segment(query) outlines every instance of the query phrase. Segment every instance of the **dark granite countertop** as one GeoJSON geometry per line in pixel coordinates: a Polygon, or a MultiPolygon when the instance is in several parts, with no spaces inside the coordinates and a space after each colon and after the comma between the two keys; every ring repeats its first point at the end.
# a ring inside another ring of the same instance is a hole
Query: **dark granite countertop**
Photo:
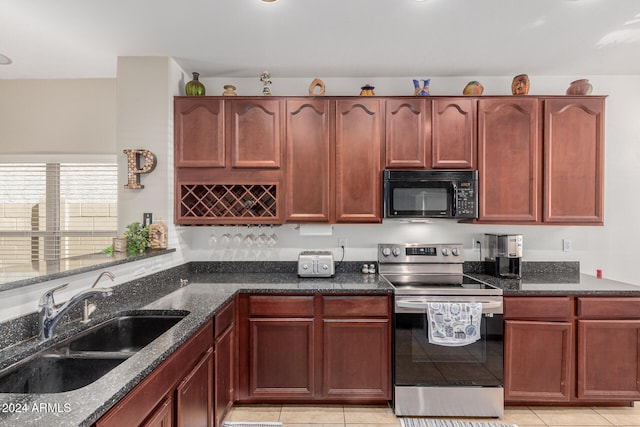
{"type": "MultiPolygon", "coordinates": [[[[356,273],[358,265],[353,265],[351,271],[341,267],[333,278],[298,278],[289,265],[281,271],[264,272],[254,267],[239,268],[240,272],[229,272],[221,262],[214,269],[206,264],[193,263],[143,278],[138,281],[118,286],[112,297],[96,301],[100,310],[90,325],[81,327],[75,322],[60,326],[51,342],[43,343],[34,338],[21,341],[14,332],[14,343],[5,345],[0,353],[0,369],[52,344],[67,338],[80,330],[97,323],[124,311],[149,310],[185,310],[190,313],[180,322],[160,337],[92,384],[70,392],[51,394],[0,394],[0,425],[23,426],[89,426],[97,420],[209,320],[214,316],[217,310],[239,292],[326,293],[355,294],[361,293],[392,294],[392,288],[382,279],[375,275],[356,273]],[[181,279],[187,279],[189,284],[181,288],[181,279]]],[[[24,327],[24,321],[16,323],[16,327],[24,327]]]]}
{"type": "MultiPolygon", "coordinates": [[[[74,391],[52,394],[0,394],[0,426],[52,426],[89,426],[97,420],[209,320],[213,317],[220,307],[240,292],[290,293],[391,294],[394,290],[385,280],[375,274],[362,274],[358,271],[362,263],[341,263],[336,265],[336,275],[332,278],[299,278],[296,273],[296,262],[260,263],[252,262],[216,263],[194,262],[118,286],[111,297],[97,301],[98,307],[91,324],[82,326],[74,321],[59,326],[52,341],[44,343],[35,338],[37,322],[36,314],[0,325],[0,370],[27,356],[65,339],[81,330],[124,312],[133,313],[143,310],[173,311],[184,310],[190,312],[185,318],[167,332],[94,383],[74,391]],[[182,287],[181,280],[187,280],[188,285],[182,287]]],[[[486,275],[476,265],[465,266],[466,273],[502,288],[505,296],[555,294],[640,295],[640,286],[580,274],[575,265],[529,265],[523,280],[504,279],[486,275]]],[[[71,311],[70,318],[78,319],[80,313],[71,311]]]]}
{"type": "Polygon", "coordinates": [[[609,296],[613,295],[634,296],[640,296],[640,286],[608,279],[599,279],[594,276],[585,274],[580,274],[574,278],[568,278],[553,275],[525,276],[521,279],[509,279],[499,278],[483,274],[476,274],[472,273],[470,275],[498,287],[502,289],[504,296],[524,296],[547,295],[592,295],[609,296]]]}

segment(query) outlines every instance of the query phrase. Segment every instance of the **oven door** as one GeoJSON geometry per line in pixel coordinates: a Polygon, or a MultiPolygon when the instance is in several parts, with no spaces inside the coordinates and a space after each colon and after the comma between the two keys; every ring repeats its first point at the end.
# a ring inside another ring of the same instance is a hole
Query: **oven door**
{"type": "Polygon", "coordinates": [[[451,218],[455,216],[455,209],[454,205],[455,191],[454,182],[445,180],[441,181],[436,180],[428,181],[396,180],[386,180],[384,187],[384,218],[451,218]]]}
{"type": "Polygon", "coordinates": [[[394,410],[397,415],[420,416],[455,416],[498,417],[504,413],[503,381],[503,334],[502,297],[471,297],[467,296],[451,297],[430,296],[426,297],[396,296],[394,320],[394,410]],[[471,344],[453,346],[429,343],[429,323],[427,309],[429,302],[482,302],[479,339],[471,344]]]}
{"type": "Polygon", "coordinates": [[[421,386],[494,386],[499,387],[503,385],[503,333],[502,297],[429,297],[397,296],[395,306],[394,347],[394,380],[396,385],[421,386]],[[427,312],[429,302],[449,302],[453,303],[476,302],[482,303],[482,312],[480,322],[480,339],[469,344],[452,346],[437,344],[430,344],[429,339],[430,327],[427,312]]]}

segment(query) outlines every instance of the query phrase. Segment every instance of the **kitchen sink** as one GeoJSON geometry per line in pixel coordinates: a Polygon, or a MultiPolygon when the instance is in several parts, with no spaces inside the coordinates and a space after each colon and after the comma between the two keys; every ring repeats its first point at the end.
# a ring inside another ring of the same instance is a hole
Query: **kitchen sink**
{"type": "Polygon", "coordinates": [[[173,315],[128,315],[116,317],[78,334],[67,342],[69,353],[86,352],[117,352],[132,353],[138,351],[153,341],[185,317],[185,313],[173,315]]]}
{"type": "Polygon", "coordinates": [[[39,355],[10,368],[0,378],[0,393],[56,393],[70,391],[83,387],[95,381],[127,359],[125,358],[106,358],[74,356],[67,356],[47,353],[39,355]]]}
{"type": "Polygon", "coordinates": [[[169,314],[152,312],[120,315],[90,328],[0,371],[0,393],[57,393],[71,391],[89,385],[109,372],[135,353],[153,341],[185,317],[189,313],[185,311],[176,311],[169,314]]]}

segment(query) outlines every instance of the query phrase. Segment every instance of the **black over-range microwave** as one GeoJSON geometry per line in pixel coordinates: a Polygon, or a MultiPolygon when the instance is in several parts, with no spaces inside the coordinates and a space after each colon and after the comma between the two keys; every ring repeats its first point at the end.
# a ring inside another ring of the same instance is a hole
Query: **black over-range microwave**
{"type": "Polygon", "coordinates": [[[478,172],[474,170],[385,170],[383,175],[384,183],[384,218],[405,218],[409,219],[430,218],[478,218],[478,172]]]}

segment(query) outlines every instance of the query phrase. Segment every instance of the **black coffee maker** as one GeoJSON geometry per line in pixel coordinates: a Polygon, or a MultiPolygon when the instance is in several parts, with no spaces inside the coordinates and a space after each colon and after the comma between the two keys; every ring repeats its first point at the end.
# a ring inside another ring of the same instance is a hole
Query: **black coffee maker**
{"type": "Polygon", "coordinates": [[[485,273],[491,275],[498,277],[513,278],[521,278],[521,265],[523,249],[523,236],[511,234],[485,234],[485,248],[486,254],[484,263],[485,273]]]}

